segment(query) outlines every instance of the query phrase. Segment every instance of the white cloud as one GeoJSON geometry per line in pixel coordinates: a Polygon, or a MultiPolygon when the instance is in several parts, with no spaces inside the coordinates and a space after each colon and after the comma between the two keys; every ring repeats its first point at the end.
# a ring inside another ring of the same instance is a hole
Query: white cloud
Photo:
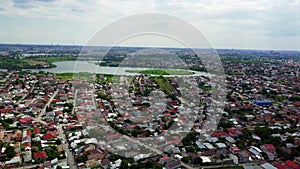
{"type": "MultiPolygon", "coordinates": [[[[298,12],[300,7],[300,0],[225,0],[213,0],[209,1],[203,0],[193,0],[187,1],[171,0],[167,1],[157,0],[100,0],[86,0],[82,1],[76,0],[13,0],[1,2],[2,6],[0,10],[0,17],[3,18],[7,17],[14,18],[15,22],[11,21],[5,21],[8,26],[15,26],[22,27],[18,23],[22,20],[27,20],[32,22],[24,23],[24,27],[32,29],[32,32],[38,32],[45,41],[49,41],[53,37],[65,34],[67,40],[58,37],[60,43],[65,43],[73,40],[84,44],[95,31],[117,19],[130,15],[147,12],[157,12],[172,15],[182,18],[191,23],[206,34],[213,44],[217,47],[236,47],[267,48],[275,46],[272,43],[276,41],[294,41],[300,36],[299,23],[300,12],[298,12]],[[56,22],[56,29],[46,29],[47,25],[53,26],[56,22]],[[263,42],[258,43],[257,40],[263,40],[263,42]]],[[[282,48],[300,48],[296,46],[286,46],[293,43],[282,44],[282,48]]],[[[28,35],[27,42],[33,37],[28,35]]],[[[10,39],[18,40],[18,37],[15,37],[10,39]]],[[[23,39],[27,39],[25,35],[22,35],[23,39]]],[[[0,28],[3,32],[6,28],[0,28]]],[[[11,36],[18,36],[17,34],[11,36]]]]}

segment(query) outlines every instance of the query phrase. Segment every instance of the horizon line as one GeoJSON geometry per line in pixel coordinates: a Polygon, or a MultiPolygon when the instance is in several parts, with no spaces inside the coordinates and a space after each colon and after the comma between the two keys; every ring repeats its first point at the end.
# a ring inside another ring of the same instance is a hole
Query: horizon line
{"type": "MultiPolygon", "coordinates": [[[[112,47],[135,48],[160,48],[179,49],[206,49],[225,50],[240,50],[265,51],[285,51],[296,52],[300,52],[300,49],[267,49],[249,48],[236,48],[228,47],[213,48],[215,47],[207,48],[201,48],[197,47],[191,48],[183,47],[165,46],[142,46],[136,45],[138,46],[131,45],[133,46],[125,45],[123,46],[114,46],[112,47]]],[[[20,45],[20,46],[24,45],[41,46],[60,46],[77,47],[110,47],[111,49],[111,46],[100,45],[96,46],[98,45],[89,46],[80,44],[55,44],[37,43],[0,43],[0,47],[2,45],[8,45],[15,46],[20,45]]]]}

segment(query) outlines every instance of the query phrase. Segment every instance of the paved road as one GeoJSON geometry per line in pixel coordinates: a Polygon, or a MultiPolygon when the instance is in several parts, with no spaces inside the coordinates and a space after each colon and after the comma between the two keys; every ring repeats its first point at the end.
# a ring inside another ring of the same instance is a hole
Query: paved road
{"type": "Polygon", "coordinates": [[[72,113],[70,114],[74,114],[75,111],[77,98],[78,90],[75,90],[74,95],[73,106],[72,113]]]}
{"type": "Polygon", "coordinates": [[[66,152],[67,158],[67,162],[71,169],[78,169],[77,164],[74,158],[73,154],[69,149],[69,142],[68,144],[66,136],[62,128],[64,126],[61,124],[60,123],[57,127],[58,131],[58,134],[62,141],[62,145],[65,152],[66,152]]]}
{"type": "Polygon", "coordinates": [[[49,106],[58,93],[58,89],[57,91],[55,91],[44,107],[41,112],[38,116],[39,117],[35,118],[35,121],[39,121],[40,123],[42,115],[46,112],[46,108],[49,107],[49,106]]]}
{"type": "Polygon", "coordinates": [[[22,98],[18,100],[16,104],[18,104],[26,98],[29,94],[33,92],[34,88],[34,84],[31,88],[31,90],[25,94],[22,98]]]}

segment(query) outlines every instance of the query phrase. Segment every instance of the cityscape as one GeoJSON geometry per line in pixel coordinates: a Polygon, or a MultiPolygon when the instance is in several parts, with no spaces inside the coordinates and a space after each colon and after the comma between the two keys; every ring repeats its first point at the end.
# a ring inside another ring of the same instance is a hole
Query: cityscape
{"type": "MultiPolygon", "coordinates": [[[[192,50],[176,48],[163,48],[171,54],[175,55],[182,59],[192,72],[176,70],[136,70],[125,75],[121,75],[92,72],[68,72],[69,70],[57,69],[60,65],[55,63],[82,62],[89,62],[94,58],[86,56],[88,61],[79,60],[79,53],[81,46],[11,45],[1,45],[1,95],[0,99],[1,127],[0,137],[1,145],[1,167],[7,168],[194,168],[299,168],[300,162],[300,138],[299,123],[300,89],[299,66],[300,52],[294,51],[243,50],[225,49],[217,50],[224,67],[226,90],[226,97],[224,101],[224,109],[220,112],[221,116],[216,128],[209,136],[202,138],[204,134],[203,128],[209,116],[215,116],[210,108],[213,90],[210,78],[207,74],[200,75],[192,73],[201,70],[205,72],[205,66],[192,50]],[[176,123],[188,124],[191,119],[186,115],[180,115],[183,105],[195,100],[185,100],[184,95],[176,76],[186,83],[196,83],[192,90],[198,92],[200,99],[200,109],[191,117],[195,118],[188,131],[184,136],[171,127],[176,123]],[[157,88],[163,91],[165,95],[162,105],[161,100],[155,100],[161,93],[154,92],[157,88]],[[152,140],[140,140],[139,138],[150,138],[159,135],[152,140]],[[59,70],[62,72],[50,72],[59,70]],[[145,110],[151,111],[146,114],[145,110]]],[[[100,64],[96,62],[89,63],[101,67],[118,66],[128,54],[145,48],[124,47],[112,48],[108,55],[103,58],[100,64]]]]}
{"type": "Polygon", "coordinates": [[[0,7],[0,169],[300,169],[300,25],[299,18],[300,0],[171,0],[3,0],[0,7]]]}

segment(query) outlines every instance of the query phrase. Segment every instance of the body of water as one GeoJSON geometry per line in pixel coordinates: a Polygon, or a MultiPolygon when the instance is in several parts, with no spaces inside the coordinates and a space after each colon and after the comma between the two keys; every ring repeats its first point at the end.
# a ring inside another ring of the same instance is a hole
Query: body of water
{"type": "MultiPolygon", "coordinates": [[[[102,67],[95,64],[95,62],[87,61],[64,61],[60,62],[56,62],[54,64],[58,67],[46,69],[27,69],[25,70],[30,70],[34,72],[45,71],[53,73],[70,73],[81,72],[100,73],[105,74],[122,75],[126,75],[130,76],[131,75],[137,75],[137,73],[130,73],[125,71],[128,70],[147,70],[152,68],[141,68],[135,67],[137,68],[129,67],[102,67]]],[[[192,72],[196,73],[192,75],[176,75],[179,76],[199,76],[201,75],[210,76],[209,74],[204,72],[192,71],[192,72]]]]}

